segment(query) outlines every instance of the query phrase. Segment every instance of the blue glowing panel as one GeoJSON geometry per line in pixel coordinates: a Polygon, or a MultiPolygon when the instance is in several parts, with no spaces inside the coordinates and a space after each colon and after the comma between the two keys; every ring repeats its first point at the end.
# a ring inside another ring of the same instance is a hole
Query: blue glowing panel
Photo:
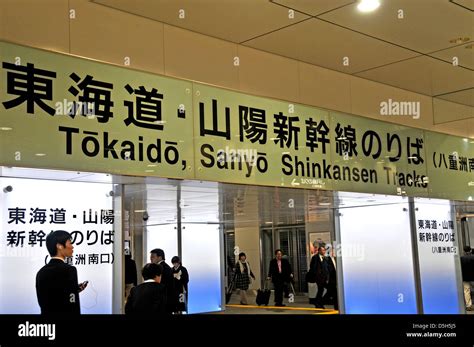
{"type": "Polygon", "coordinates": [[[459,262],[459,251],[457,248],[457,237],[449,200],[427,199],[415,199],[417,231],[417,243],[419,256],[422,296],[423,302],[423,312],[429,314],[447,314],[460,313],[461,309],[459,303],[459,293],[456,276],[456,266],[459,262]]]}
{"type": "Polygon", "coordinates": [[[190,279],[189,284],[188,313],[212,312],[222,310],[221,273],[221,262],[219,230],[219,226],[214,224],[183,224],[182,235],[182,260],[183,264],[188,270],[190,279]]]}
{"type": "Polygon", "coordinates": [[[394,196],[393,204],[357,207],[340,209],[340,228],[341,246],[336,255],[342,256],[345,309],[348,314],[417,314],[412,252],[412,245],[410,235],[409,213],[403,209],[408,209],[408,204],[394,196]]]}
{"type": "Polygon", "coordinates": [[[52,230],[65,230],[73,234],[74,247],[73,264],[77,270],[79,282],[89,281],[88,287],[80,294],[81,314],[108,314],[112,313],[113,234],[113,216],[105,219],[102,211],[107,212],[112,210],[112,199],[108,194],[113,188],[112,184],[72,182],[45,180],[6,178],[0,178],[0,186],[12,186],[13,190],[7,194],[0,194],[0,314],[35,314],[41,312],[37,300],[35,284],[36,274],[49,258],[45,243],[45,236],[52,230]],[[16,220],[10,212],[18,209],[20,218],[16,220]]]}

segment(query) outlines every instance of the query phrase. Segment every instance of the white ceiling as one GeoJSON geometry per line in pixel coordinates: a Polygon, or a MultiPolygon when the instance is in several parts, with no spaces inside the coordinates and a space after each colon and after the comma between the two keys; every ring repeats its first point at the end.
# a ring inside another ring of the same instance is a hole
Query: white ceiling
{"type": "Polygon", "coordinates": [[[229,41],[316,65],[427,95],[441,98],[465,105],[474,106],[474,96],[470,88],[474,88],[474,0],[381,0],[381,6],[373,13],[363,14],[356,9],[358,0],[156,0],[92,0],[98,4],[108,6],[119,10],[229,41]],[[343,64],[343,57],[349,57],[349,66],[343,64]],[[453,57],[458,60],[458,66],[453,66],[453,57]],[[184,18],[179,17],[180,10],[184,10],[184,18]],[[460,37],[462,42],[449,42],[460,37]]]}

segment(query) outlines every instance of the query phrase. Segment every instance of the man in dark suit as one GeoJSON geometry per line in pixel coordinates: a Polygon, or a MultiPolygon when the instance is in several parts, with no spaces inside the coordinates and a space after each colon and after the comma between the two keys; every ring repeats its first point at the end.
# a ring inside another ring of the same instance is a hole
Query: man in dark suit
{"type": "Polygon", "coordinates": [[[284,286],[285,282],[289,282],[293,277],[291,266],[287,259],[282,258],[282,252],[279,248],[275,252],[275,258],[270,261],[268,277],[273,282],[275,291],[275,306],[280,306],[278,307],[287,306],[283,302],[283,294],[284,286]]]}
{"type": "Polygon", "coordinates": [[[87,281],[78,285],[77,271],[75,267],[64,262],[67,257],[72,257],[73,251],[73,247],[71,243],[71,237],[68,232],[61,230],[50,232],[46,239],[46,246],[51,257],[50,262],[41,268],[38,272],[36,278],[36,289],[38,302],[41,309],[41,314],[61,314],[80,315],[80,309],[79,292],[83,290],[87,285],[87,281]]]}
{"type": "Polygon", "coordinates": [[[133,286],[137,286],[137,272],[136,263],[131,257],[130,251],[127,248],[125,251],[125,298],[127,298],[130,292],[130,291],[133,286]]]}
{"type": "Polygon", "coordinates": [[[322,244],[318,249],[318,254],[312,257],[309,271],[313,274],[314,278],[315,278],[318,289],[316,297],[314,301],[316,308],[324,308],[322,298],[325,287],[327,289],[329,278],[329,265],[327,260],[325,256],[326,249],[322,244]]]}
{"type": "Polygon", "coordinates": [[[334,305],[334,310],[338,310],[337,284],[337,282],[336,260],[333,256],[333,250],[330,251],[332,252],[331,256],[326,257],[325,261],[327,262],[329,271],[329,276],[327,284],[327,291],[323,298],[323,302],[326,302],[334,305]]]}
{"type": "MultiPolygon", "coordinates": [[[[172,298],[174,293],[174,278],[173,273],[171,268],[165,261],[165,254],[162,249],[156,248],[158,249],[153,249],[150,253],[150,262],[161,265],[163,267],[163,271],[161,279],[161,283],[165,288],[167,298],[172,298]]],[[[174,310],[174,306],[172,300],[167,300],[166,307],[166,312],[171,314],[174,310]]]]}
{"type": "Polygon", "coordinates": [[[142,270],[142,275],[144,279],[144,282],[136,287],[132,288],[125,307],[125,314],[129,315],[142,314],[162,314],[166,313],[166,294],[164,286],[160,283],[162,278],[163,268],[161,265],[150,263],[144,266],[142,270]]]}

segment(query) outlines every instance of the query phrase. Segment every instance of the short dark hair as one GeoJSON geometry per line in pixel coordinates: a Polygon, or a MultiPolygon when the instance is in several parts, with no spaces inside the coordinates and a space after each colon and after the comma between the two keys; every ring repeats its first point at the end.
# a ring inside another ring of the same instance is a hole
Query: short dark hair
{"type": "Polygon", "coordinates": [[[65,247],[67,240],[71,240],[71,235],[67,231],[61,230],[57,230],[55,231],[51,231],[46,238],[46,246],[49,253],[52,257],[56,256],[57,254],[57,250],[56,246],[58,243],[65,247]]]}
{"type": "Polygon", "coordinates": [[[163,250],[158,248],[156,248],[149,252],[155,254],[157,256],[161,256],[162,259],[165,260],[165,254],[163,250]]]}
{"type": "Polygon", "coordinates": [[[146,280],[153,279],[157,276],[161,276],[163,272],[163,268],[161,265],[153,263],[148,263],[143,267],[142,271],[142,275],[145,281],[146,280]]]}
{"type": "Polygon", "coordinates": [[[247,255],[243,252],[240,252],[238,256],[239,258],[239,260],[242,256],[246,256],[247,255]]]}
{"type": "Polygon", "coordinates": [[[283,255],[283,253],[281,249],[277,249],[276,251],[275,249],[275,254],[276,256],[278,252],[281,252],[283,255]]]}
{"type": "Polygon", "coordinates": [[[171,261],[172,264],[176,263],[180,263],[181,264],[180,258],[178,256],[174,256],[171,261]]]}

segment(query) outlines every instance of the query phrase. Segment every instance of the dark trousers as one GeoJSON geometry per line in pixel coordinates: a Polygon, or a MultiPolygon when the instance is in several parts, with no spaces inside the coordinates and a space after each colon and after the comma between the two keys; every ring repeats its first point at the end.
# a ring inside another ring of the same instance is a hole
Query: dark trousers
{"type": "Polygon", "coordinates": [[[283,287],[284,297],[287,298],[289,297],[289,283],[285,282],[283,287]]]}
{"type": "Polygon", "coordinates": [[[338,310],[338,305],[337,288],[335,283],[330,283],[332,282],[328,283],[326,287],[327,289],[327,291],[323,298],[323,302],[325,302],[330,303],[334,305],[334,309],[338,310]]]}
{"type": "Polygon", "coordinates": [[[273,281],[275,293],[275,304],[281,305],[283,302],[283,298],[284,282],[282,281],[275,281],[274,283],[273,281]]]}
{"type": "Polygon", "coordinates": [[[317,295],[316,296],[315,301],[315,305],[316,307],[321,306],[323,306],[323,296],[324,288],[327,288],[327,283],[325,282],[319,282],[321,283],[317,283],[318,287],[317,295]]]}

